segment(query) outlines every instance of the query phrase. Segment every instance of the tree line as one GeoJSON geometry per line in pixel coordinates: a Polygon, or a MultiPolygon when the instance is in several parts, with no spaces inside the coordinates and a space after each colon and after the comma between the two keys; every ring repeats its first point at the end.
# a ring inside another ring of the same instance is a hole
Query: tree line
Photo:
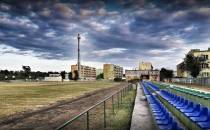
{"type": "Polygon", "coordinates": [[[22,66],[22,70],[18,71],[12,71],[5,69],[7,70],[0,70],[0,80],[19,80],[26,79],[37,80],[41,80],[45,78],[43,77],[47,77],[51,74],[60,74],[63,80],[64,79],[66,79],[64,78],[71,80],[78,80],[78,71],[74,71],[73,74],[74,72],[74,78],[72,72],[68,73],[64,71],[58,72],[50,71],[46,72],[36,71],[31,71],[31,70],[30,66],[22,66]],[[66,77],[66,74],[68,74],[68,77],[66,77]]]}
{"type": "MultiPolygon", "coordinates": [[[[31,71],[30,67],[28,66],[23,66],[22,69],[24,70],[16,71],[4,70],[0,70],[0,80],[21,80],[25,79],[38,80],[43,80],[45,76],[46,77],[47,77],[51,74],[60,74],[62,78],[62,82],[65,79],[73,80],[77,80],[79,79],[79,75],[77,70],[76,70],[73,72],[69,72],[63,71],[59,72],[53,71],[44,72],[38,71],[31,71]],[[66,77],[67,76],[69,77],[66,77]]],[[[103,79],[103,73],[102,73],[98,75],[96,79],[103,79]]]]}
{"type": "Polygon", "coordinates": [[[57,73],[59,72],[44,72],[38,71],[34,72],[30,72],[30,75],[24,71],[23,70],[17,71],[1,70],[0,71],[0,80],[9,80],[24,79],[29,79],[27,78],[34,79],[45,79],[43,78],[50,75],[48,74],[57,73]]]}

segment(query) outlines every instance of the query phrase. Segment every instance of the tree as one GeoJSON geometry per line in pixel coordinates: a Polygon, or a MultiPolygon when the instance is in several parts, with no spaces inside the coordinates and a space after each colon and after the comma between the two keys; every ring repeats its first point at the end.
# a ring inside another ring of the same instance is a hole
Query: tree
{"type": "Polygon", "coordinates": [[[200,67],[200,62],[198,57],[195,57],[191,54],[187,54],[184,60],[185,64],[186,70],[189,71],[191,76],[195,78],[198,76],[201,70],[200,67]]]}
{"type": "Polygon", "coordinates": [[[23,71],[24,69],[25,74],[25,78],[29,78],[29,73],[30,75],[31,70],[30,66],[22,66],[23,71]]]}
{"type": "Polygon", "coordinates": [[[173,70],[168,70],[164,68],[161,68],[160,73],[160,80],[163,81],[165,80],[163,79],[169,79],[173,78],[173,70]]]}
{"type": "Polygon", "coordinates": [[[96,79],[103,79],[104,78],[104,74],[103,73],[99,73],[101,74],[97,75],[96,79]]]}
{"type": "Polygon", "coordinates": [[[114,78],[115,83],[116,82],[118,82],[122,81],[122,78],[114,78]]]}
{"type": "Polygon", "coordinates": [[[9,74],[9,71],[7,70],[3,70],[3,74],[6,76],[10,75],[9,74]]]}
{"type": "Polygon", "coordinates": [[[72,73],[71,71],[68,75],[68,79],[70,80],[74,79],[72,77],[72,73]]]}
{"type": "Polygon", "coordinates": [[[75,70],[74,73],[74,78],[73,78],[75,81],[79,79],[79,75],[77,70],[75,70]]]}
{"type": "Polygon", "coordinates": [[[64,71],[61,72],[62,81],[62,83],[65,78],[65,76],[66,72],[64,71]]]}

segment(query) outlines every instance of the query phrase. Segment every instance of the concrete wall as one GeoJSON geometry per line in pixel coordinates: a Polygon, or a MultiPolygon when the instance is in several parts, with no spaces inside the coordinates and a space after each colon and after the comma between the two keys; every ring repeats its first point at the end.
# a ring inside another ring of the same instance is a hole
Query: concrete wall
{"type": "Polygon", "coordinates": [[[60,76],[58,77],[45,77],[44,81],[62,81],[62,77],[60,76]]]}

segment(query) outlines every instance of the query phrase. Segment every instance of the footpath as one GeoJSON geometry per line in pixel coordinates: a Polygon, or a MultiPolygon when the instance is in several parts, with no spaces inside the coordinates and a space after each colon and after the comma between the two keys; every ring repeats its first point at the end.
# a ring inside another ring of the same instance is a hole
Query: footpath
{"type": "Polygon", "coordinates": [[[143,94],[142,87],[139,85],[138,85],[134,108],[132,117],[131,126],[130,130],[155,130],[155,126],[152,116],[150,112],[149,107],[147,103],[146,99],[143,94]]]}

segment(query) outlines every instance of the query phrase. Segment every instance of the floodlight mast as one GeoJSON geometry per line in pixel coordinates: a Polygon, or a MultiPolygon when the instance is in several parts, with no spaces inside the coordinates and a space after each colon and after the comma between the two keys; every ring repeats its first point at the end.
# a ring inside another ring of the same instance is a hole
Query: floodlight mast
{"type": "Polygon", "coordinates": [[[81,77],[81,69],[80,56],[80,40],[81,38],[79,33],[77,37],[78,41],[78,64],[77,62],[78,70],[78,79],[82,78],[81,77]]]}

